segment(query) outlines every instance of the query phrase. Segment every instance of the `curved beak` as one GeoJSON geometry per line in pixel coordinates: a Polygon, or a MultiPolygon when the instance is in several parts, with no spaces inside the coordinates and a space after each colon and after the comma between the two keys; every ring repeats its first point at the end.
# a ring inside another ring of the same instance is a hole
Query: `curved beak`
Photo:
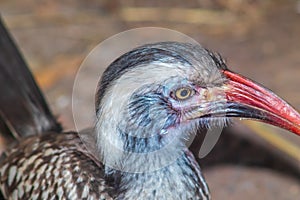
{"type": "Polygon", "coordinates": [[[223,70],[223,74],[227,77],[228,80],[225,84],[224,90],[227,101],[226,102],[226,113],[222,113],[229,117],[236,117],[252,119],[260,121],[277,126],[290,131],[300,136],[300,114],[290,105],[271,91],[249,79],[238,74],[232,72],[228,70],[223,70]]]}

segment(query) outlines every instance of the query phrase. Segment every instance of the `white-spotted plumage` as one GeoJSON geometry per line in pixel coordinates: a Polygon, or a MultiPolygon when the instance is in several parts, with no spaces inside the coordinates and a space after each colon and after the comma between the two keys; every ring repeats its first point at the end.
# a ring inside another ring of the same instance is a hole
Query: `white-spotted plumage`
{"type": "MultiPolygon", "coordinates": [[[[40,140],[34,140],[40,144],[30,144],[38,147],[34,150],[39,153],[33,154],[22,151],[22,148],[28,148],[22,145],[18,146],[19,151],[12,150],[11,156],[17,157],[21,156],[28,159],[21,159],[12,164],[6,161],[4,165],[0,166],[0,172],[2,191],[4,195],[7,199],[66,199],[80,199],[81,196],[89,197],[94,196],[98,199],[104,195],[106,199],[112,199],[108,193],[111,188],[107,186],[104,180],[104,174],[101,169],[102,165],[94,161],[92,156],[87,151],[76,133],[65,133],[64,135],[52,134],[41,136],[40,140]],[[52,144],[49,142],[54,139],[61,145],[52,144]],[[51,145],[41,145],[48,142],[51,145]],[[90,163],[85,166],[85,162],[90,163]],[[52,156],[56,157],[54,160],[52,156]]],[[[25,142],[27,146],[32,142],[31,138],[27,138],[25,142]]],[[[5,159],[9,160],[10,156],[5,159]]]]}

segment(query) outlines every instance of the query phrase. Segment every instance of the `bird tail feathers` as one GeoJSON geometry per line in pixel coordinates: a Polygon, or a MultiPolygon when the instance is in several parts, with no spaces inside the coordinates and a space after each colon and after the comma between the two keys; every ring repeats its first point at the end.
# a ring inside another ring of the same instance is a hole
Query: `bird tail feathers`
{"type": "Polygon", "coordinates": [[[5,140],[18,140],[21,138],[31,135],[35,135],[43,133],[43,132],[52,131],[60,132],[62,128],[55,118],[52,114],[44,98],[31,73],[11,37],[0,18],[0,133],[5,140]]]}

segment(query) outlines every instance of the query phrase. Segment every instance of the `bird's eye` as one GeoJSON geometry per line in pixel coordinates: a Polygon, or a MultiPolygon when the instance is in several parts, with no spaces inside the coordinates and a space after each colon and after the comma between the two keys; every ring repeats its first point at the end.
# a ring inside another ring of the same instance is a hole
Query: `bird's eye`
{"type": "Polygon", "coordinates": [[[180,88],[175,91],[174,96],[175,94],[175,99],[180,100],[185,100],[187,99],[194,94],[194,90],[190,89],[192,88],[182,87],[184,88],[180,88]]]}

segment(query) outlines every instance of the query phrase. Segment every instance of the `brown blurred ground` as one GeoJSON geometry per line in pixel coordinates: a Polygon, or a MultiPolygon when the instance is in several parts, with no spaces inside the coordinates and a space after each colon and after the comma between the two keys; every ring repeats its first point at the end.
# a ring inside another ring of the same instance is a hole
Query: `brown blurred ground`
{"type": "MultiPolygon", "coordinates": [[[[59,114],[59,118],[67,129],[74,129],[71,105],[71,98],[73,82],[77,70],[82,60],[94,46],[110,36],[130,28],[148,26],[160,26],[180,31],[192,37],[205,46],[221,53],[227,60],[230,68],[257,81],[270,88],[300,110],[300,81],[298,77],[300,73],[300,1],[290,0],[261,1],[255,0],[197,0],[186,2],[177,0],[173,1],[115,1],[100,1],[92,0],[82,1],[56,0],[52,1],[16,0],[1,0],[0,5],[0,11],[9,29],[12,33],[46,94],[49,102],[55,113],[59,114]]],[[[237,166],[219,166],[206,170],[206,176],[215,199],[297,199],[300,195],[300,185],[299,180],[294,180],[281,174],[276,173],[271,170],[254,169],[237,166]]],[[[298,147],[300,146],[300,139],[293,135],[281,130],[268,127],[273,132],[278,133],[298,147]]],[[[86,90],[87,85],[81,90],[86,90]]]]}

